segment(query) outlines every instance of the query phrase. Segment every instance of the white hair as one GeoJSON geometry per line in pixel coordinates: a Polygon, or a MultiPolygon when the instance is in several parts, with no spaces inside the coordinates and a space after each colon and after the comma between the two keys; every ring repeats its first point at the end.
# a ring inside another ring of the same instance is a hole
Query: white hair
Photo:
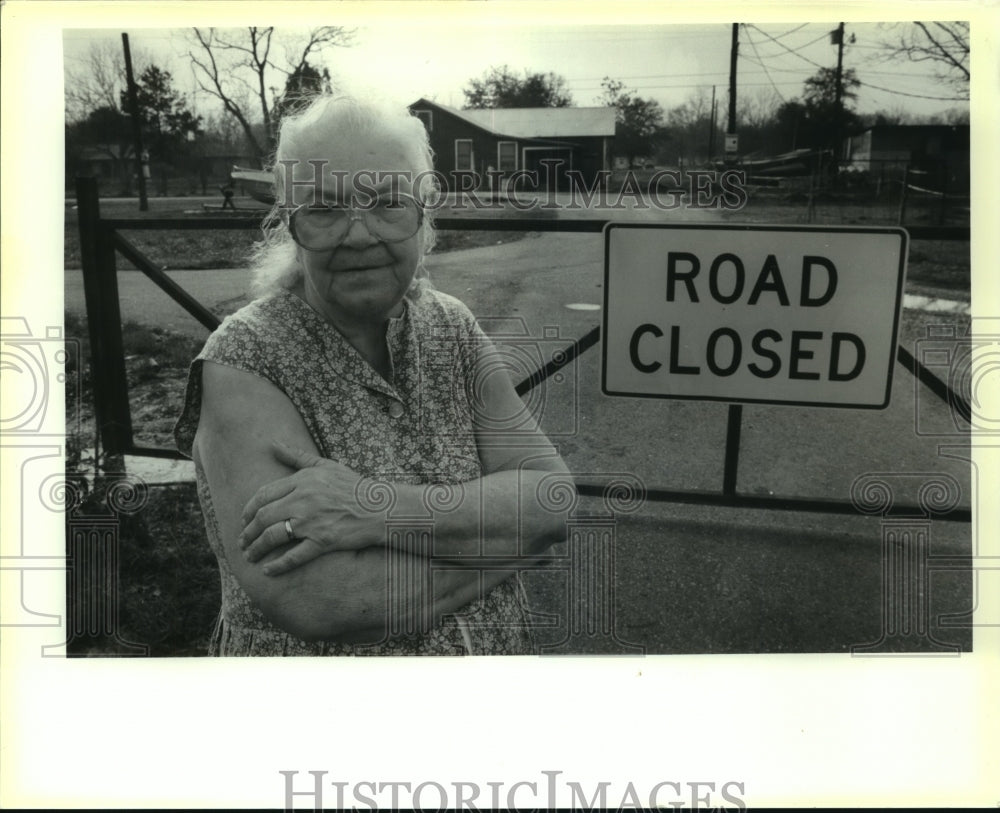
{"type": "MultiPolygon", "coordinates": [[[[398,138],[405,148],[409,165],[406,169],[421,178],[420,188],[412,191],[419,200],[434,200],[439,191],[433,170],[433,155],[424,124],[406,108],[376,97],[366,98],[327,94],[317,97],[299,111],[282,119],[272,171],[274,176],[275,204],[264,220],[265,241],[254,250],[252,261],[252,293],[259,296],[294,287],[303,275],[296,244],[292,240],[282,215],[292,202],[283,200],[286,182],[284,161],[306,161],[320,134],[327,131],[362,139],[378,134],[389,134],[398,138]]],[[[426,209],[420,234],[421,254],[414,282],[427,277],[422,259],[432,250],[435,241],[432,211],[426,209]]]]}

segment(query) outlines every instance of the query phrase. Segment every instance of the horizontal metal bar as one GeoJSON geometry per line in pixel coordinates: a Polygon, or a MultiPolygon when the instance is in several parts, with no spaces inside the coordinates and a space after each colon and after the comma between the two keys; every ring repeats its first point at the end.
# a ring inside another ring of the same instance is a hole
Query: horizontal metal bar
{"type": "Polygon", "coordinates": [[[163,459],[184,460],[190,460],[190,458],[182,454],[175,449],[156,447],[147,447],[130,445],[121,453],[125,455],[163,459]]]}
{"type": "MultiPolygon", "coordinates": [[[[442,217],[433,220],[436,230],[503,231],[545,231],[583,233],[600,233],[609,220],[537,218],[442,217]]],[[[211,217],[205,218],[126,218],[106,219],[101,222],[113,229],[136,230],[209,230],[215,229],[248,230],[259,228],[265,213],[253,216],[230,218],[211,217]]]]}
{"type": "Polygon", "coordinates": [[[924,226],[908,225],[904,223],[902,227],[907,231],[911,240],[946,240],[967,241],[971,240],[971,231],[969,226],[924,226]]]}
{"type": "MultiPolygon", "coordinates": [[[[512,218],[467,217],[438,217],[433,221],[437,230],[502,231],[533,231],[579,233],[600,233],[612,219],[512,218]]],[[[144,218],[121,218],[105,219],[101,222],[114,229],[147,230],[209,230],[214,229],[251,230],[260,228],[262,220],[267,213],[254,211],[228,217],[144,218]]],[[[970,228],[965,226],[904,226],[912,240],[947,240],[970,241],[970,228]]],[[[728,225],[736,226],[741,225],[735,222],[728,225]]]]}
{"type": "Polygon", "coordinates": [[[162,271],[143,253],[120,233],[114,232],[114,244],[116,249],[127,259],[139,268],[148,278],[210,331],[214,331],[220,324],[220,320],[195,298],[162,271]]]}
{"type": "MultiPolygon", "coordinates": [[[[445,557],[435,556],[430,557],[430,567],[435,570],[444,570],[473,568],[487,570],[515,571],[525,571],[536,570],[543,564],[557,563],[562,560],[569,564],[569,555],[553,555],[538,558],[534,557],[527,557],[523,560],[507,558],[498,556],[491,557],[485,556],[456,556],[445,557]]],[[[405,526],[408,520],[404,519],[399,522],[405,526]]],[[[422,519],[414,519],[413,523],[421,523],[422,519]]]]}
{"type": "MultiPolygon", "coordinates": [[[[691,490],[672,490],[652,488],[645,492],[645,500],[652,502],[674,502],[682,504],[694,504],[715,505],[723,507],[842,514],[865,516],[850,501],[842,501],[798,498],[762,497],[738,494],[727,496],[719,492],[691,490]]],[[[132,446],[122,452],[127,455],[178,460],[190,459],[175,449],[132,446]]],[[[576,486],[578,494],[585,497],[603,497],[610,483],[602,484],[598,483],[578,482],[576,486]]],[[[971,522],[971,509],[957,508],[949,512],[934,515],[934,518],[948,521],[971,522]]],[[[893,507],[892,516],[926,517],[926,511],[918,506],[902,505],[893,507]]]]}
{"type": "Polygon", "coordinates": [[[928,570],[941,571],[964,571],[962,572],[1000,570],[1000,557],[996,557],[948,555],[936,555],[930,554],[926,560],[928,570]]]}
{"type": "Polygon", "coordinates": [[[197,217],[153,218],[112,218],[102,219],[102,223],[112,229],[143,230],[211,230],[215,229],[248,230],[259,229],[266,211],[250,215],[231,217],[213,217],[201,218],[197,217]]]}
{"type": "MultiPolygon", "coordinates": [[[[700,504],[724,507],[840,514],[866,516],[849,501],[801,498],[769,497],[746,495],[726,495],[720,492],[692,490],[673,490],[652,488],[645,491],[645,500],[653,502],[674,502],[684,504],[700,504]]],[[[580,495],[590,497],[603,497],[609,484],[577,482],[577,490],[580,495]]],[[[935,514],[935,518],[948,521],[971,522],[971,509],[957,508],[947,513],[935,514]]],[[[928,512],[917,506],[902,505],[894,506],[891,516],[906,516],[925,517],[928,512]]]]}
{"type": "Polygon", "coordinates": [[[434,219],[434,227],[439,230],[460,230],[525,231],[540,231],[582,233],[600,233],[611,220],[536,218],[515,218],[505,219],[483,217],[479,218],[470,217],[466,218],[440,217],[434,219]]]}

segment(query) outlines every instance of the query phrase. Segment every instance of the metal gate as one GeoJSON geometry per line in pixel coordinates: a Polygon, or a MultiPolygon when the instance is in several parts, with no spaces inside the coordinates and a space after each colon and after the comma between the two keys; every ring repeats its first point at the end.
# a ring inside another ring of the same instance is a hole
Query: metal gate
{"type": "MultiPolygon", "coordinates": [[[[134,442],[125,368],[116,269],[116,252],[121,254],[211,332],[221,321],[160,269],[121,233],[130,230],[253,230],[261,227],[258,217],[207,217],[196,219],[101,218],[96,178],[77,178],[77,192],[82,265],[89,332],[98,447],[109,455],[131,455],[186,460],[176,449],[137,446],[134,442]]],[[[815,512],[858,515],[858,509],[852,500],[841,500],[743,494],[736,491],[742,421],[742,404],[730,404],[728,408],[722,484],[719,490],[647,488],[643,494],[646,500],[743,508],[815,512]]],[[[434,225],[440,230],[544,231],[579,233],[602,233],[607,220],[437,218],[434,225]]],[[[967,401],[916,359],[905,347],[897,346],[897,362],[966,421],[971,420],[971,408],[967,401]]],[[[593,328],[515,386],[522,396],[600,342],[600,326],[593,328]]],[[[907,227],[912,239],[970,240],[970,228],[946,226],[907,227]]],[[[603,497],[614,485],[613,481],[577,481],[580,496],[603,497]]],[[[971,523],[971,510],[957,507],[939,515],[941,519],[971,523]]],[[[923,513],[924,507],[898,505],[896,510],[923,513]]]]}

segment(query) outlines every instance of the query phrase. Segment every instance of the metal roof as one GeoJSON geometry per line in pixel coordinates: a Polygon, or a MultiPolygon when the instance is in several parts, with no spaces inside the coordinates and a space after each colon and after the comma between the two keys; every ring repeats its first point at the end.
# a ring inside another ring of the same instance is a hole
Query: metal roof
{"type": "Polygon", "coordinates": [[[459,110],[434,102],[432,104],[474,124],[497,134],[525,138],[550,138],[592,136],[613,136],[615,132],[615,109],[607,107],[517,108],[477,109],[459,110]]]}

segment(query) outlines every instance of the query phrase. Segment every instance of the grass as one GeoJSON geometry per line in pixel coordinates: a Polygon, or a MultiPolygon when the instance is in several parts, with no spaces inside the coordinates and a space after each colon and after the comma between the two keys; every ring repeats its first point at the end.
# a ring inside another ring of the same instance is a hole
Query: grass
{"type": "MultiPolygon", "coordinates": [[[[117,551],[118,559],[117,579],[108,585],[90,584],[87,589],[75,593],[72,582],[67,584],[70,601],[75,603],[73,612],[82,613],[108,599],[94,594],[98,591],[112,591],[118,612],[117,637],[105,635],[86,635],[70,639],[66,652],[72,657],[100,656],[128,654],[129,647],[121,642],[146,647],[149,657],[205,655],[219,605],[219,574],[215,558],[205,543],[201,513],[193,483],[150,488],[145,506],[136,515],[120,514],[118,518],[117,551]]],[[[99,483],[76,512],[71,515],[71,528],[75,521],[85,527],[89,516],[106,521],[105,492],[99,483]]]]}
{"type": "Polygon", "coordinates": [[[912,242],[910,246],[907,277],[910,293],[928,293],[935,295],[945,292],[961,293],[963,299],[969,300],[971,284],[970,271],[971,263],[969,242],[919,240],[912,242]]]}
{"type": "MultiPolygon", "coordinates": [[[[128,239],[161,269],[185,269],[202,270],[247,267],[254,245],[263,238],[259,229],[206,230],[151,230],[135,229],[125,232],[128,239]]],[[[434,253],[512,242],[523,238],[530,232],[441,230],[437,232],[434,253]]],[[[102,202],[101,217],[148,219],[169,218],[193,221],[207,214],[191,207],[197,204],[172,208],[163,202],[146,213],[137,212],[137,202],[102,202]]],[[[78,212],[73,208],[67,208],[64,221],[64,268],[79,270],[81,263],[78,212]]],[[[556,213],[536,207],[529,211],[507,210],[503,211],[491,210],[488,214],[499,219],[523,218],[527,217],[555,219],[556,213]]],[[[136,270],[134,265],[119,256],[116,261],[120,270],[136,270]]],[[[442,208],[437,216],[446,217],[458,214],[442,208]]],[[[251,210],[261,218],[267,209],[258,207],[251,210]]],[[[465,210],[466,215],[477,216],[483,212],[465,210]]]]}

